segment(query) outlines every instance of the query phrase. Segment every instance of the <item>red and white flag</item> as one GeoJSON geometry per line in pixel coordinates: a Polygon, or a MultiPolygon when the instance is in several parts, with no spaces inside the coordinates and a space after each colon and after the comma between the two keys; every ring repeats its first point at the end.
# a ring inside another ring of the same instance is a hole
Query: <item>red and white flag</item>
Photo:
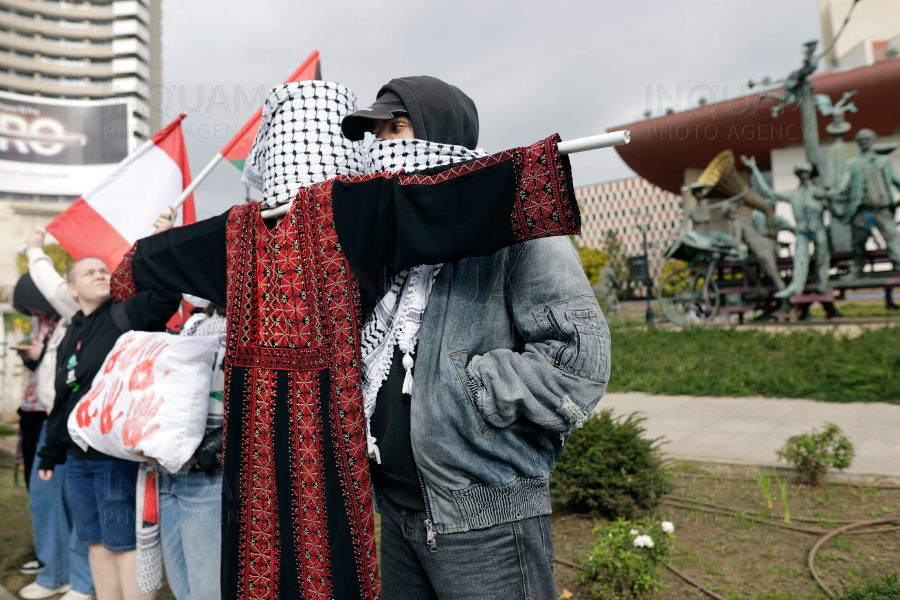
{"type": "MultiPolygon", "coordinates": [[[[174,203],[191,181],[190,171],[180,122],[186,115],[182,114],[120,163],[113,172],[54,219],[46,228],[76,260],[89,256],[102,259],[112,272],[135,241],[152,233],[154,220],[174,203]]],[[[196,222],[193,195],[178,210],[176,226],[196,222]]]]}

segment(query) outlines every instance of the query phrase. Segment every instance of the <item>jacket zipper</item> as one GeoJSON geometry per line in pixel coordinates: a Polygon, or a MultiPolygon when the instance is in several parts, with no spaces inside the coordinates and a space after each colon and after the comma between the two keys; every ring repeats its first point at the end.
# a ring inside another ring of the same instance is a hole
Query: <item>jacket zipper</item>
{"type": "Polygon", "coordinates": [[[429,546],[431,552],[436,554],[436,533],[433,524],[432,517],[422,474],[417,465],[416,468],[417,474],[423,495],[423,500],[425,505],[426,517],[424,523],[426,530],[426,545],[429,546]]]}
{"type": "MultiPolygon", "coordinates": [[[[564,334],[555,317],[552,312],[553,311],[548,310],[547,313],[548,319],[551,325],[562,338],[568,340],[568,337],[564,334]]],[[[564,351],[566,346],[564,345],[558,350],[554,361],[556,365],[560,365],[563,351],[564,351]]]]}

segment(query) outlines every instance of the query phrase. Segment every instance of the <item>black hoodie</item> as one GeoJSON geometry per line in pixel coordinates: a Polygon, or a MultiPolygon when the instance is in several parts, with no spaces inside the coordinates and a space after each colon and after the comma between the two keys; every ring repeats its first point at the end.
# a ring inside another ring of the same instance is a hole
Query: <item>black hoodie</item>
{"type": "MultiPolygon", "coordinates": [[[[379,390],[376,401],[376,407],[370,421],[372,435],[376,438],[382,460],[381,464],[371,460],[373,478],[380,492],[396,503],[408,509],[420,511],[426,510],[410,440],[410,396],[401,392],[406,370],[402,367],[402,353],[396,346],[388,376],[379,390]]],[[[437,143],[459,145],[473,150],[477,146],[479,130],[477,110],[473,101],[459,89],[433,77],[419,76],[394,79],[380,89],[378,97],[389,91],[398,95],[405,105],[412,125],[415,138],[437,143]]]]}
{"type": "Polygon", "coordinates": [[[479,135],[479,125],[477,109],[473,101],[459,89],[436,78],[428,76],[415,76],[393,79],[379,90],[377,97],[381,96],[388,91],[392,91],[403,101],[410,119],[416,138],[436,143],[457,145],[472,149],[476,148],[479,135]]]}
{"type": "Polygon", "coordinates": [[[26,273],[20,277],[15,287],[13,294],[13,302],[14,310],[21,313],[27,314],[31,314],[30,308],[34,308],[42,310],[48,315],[53,315],[56,311],[39,291],[30,274],[26,273]]]}

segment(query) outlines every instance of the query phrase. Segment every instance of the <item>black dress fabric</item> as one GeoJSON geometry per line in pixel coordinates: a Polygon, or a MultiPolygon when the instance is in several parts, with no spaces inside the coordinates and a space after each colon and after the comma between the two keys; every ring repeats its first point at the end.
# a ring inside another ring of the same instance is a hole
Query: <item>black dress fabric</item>
{"type": "Polygon", "coordinates": [[[168,320],[178,307],[181,295],[170,292],[146,292],[135,296],[121,306],[115,306],[110,299],[86,317],[80,310],[75,316],[58,348],[55,381],[56,396],[54,405],[48,417],[45,444],[39,452],[41,469],[53,470],[57,464],[65,462],[67,454],[79,460],[119,460],[90,447],[85,451],[71,441],[67,426],[69,415],[83,396],[90,390],[92,381],[121,334],[131,329],[147,331],[163,331],[168,320]],[[66,384],[72,358],[74,362],[75,386],[66,384]]]}
{"type": "Polygon", "coordinates": [[[221,216],[140,240],[115,271],[111,287],[114,299],[120,302],[148,289],[190,293],[227,307],[229,323],[224,417],[222,594],[224,599],[255,598],[376,599],[378,595],[377,563],[360,373],[360,306],[378,299],[364,291],[381,276],[390,277],[405,266],[451,261],[461,257],[489,255],[506,246],[535,238],[578,233],[580,221],[567,160],[558,154],[556,137],[470,162],[413,174],[375,174],[329,180],[300,190],[282,224],[271,228],[262,219],[258,202],[237,206],[221,216]]]}
{"type": "Polygon", "coordinates": [[[370,419],[370,430],[377,442],[382,463],[370,459],[370,465],[374,482],[380,491],[400,506],[417,511],[425,511],[423,492],[412,450],[410,435],[410,406],[411,396],[401,392],[406,373],[402,365],[403,352],[396,345],[389,373],[378,393],[375,409],[370,419]]]}

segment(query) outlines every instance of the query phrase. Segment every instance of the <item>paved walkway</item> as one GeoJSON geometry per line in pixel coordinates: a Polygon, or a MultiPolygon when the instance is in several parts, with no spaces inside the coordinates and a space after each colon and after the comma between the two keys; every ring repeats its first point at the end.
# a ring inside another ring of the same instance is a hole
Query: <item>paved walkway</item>
{"type": "Polygon", "coordinates": [[[678,396],[659,396],[640,393],[607,393],[596,409],[611,407],[616,416],[641,411],[647,418],[644,424],[649,437],[663,436],[670,442],[661,448],[668,456],[701,461],[744,464],[775,464],[779,461],[774,451],[782,446],[787,438],[820,426],[826,421],[838,424],[855,445],[856,455],[846,474],[857,480],[881,477],[900,482],[900,406],[883,403],[861,403],[843,404],[793,399],[776,399],[757,397],[731,398],[678,396]]]}

